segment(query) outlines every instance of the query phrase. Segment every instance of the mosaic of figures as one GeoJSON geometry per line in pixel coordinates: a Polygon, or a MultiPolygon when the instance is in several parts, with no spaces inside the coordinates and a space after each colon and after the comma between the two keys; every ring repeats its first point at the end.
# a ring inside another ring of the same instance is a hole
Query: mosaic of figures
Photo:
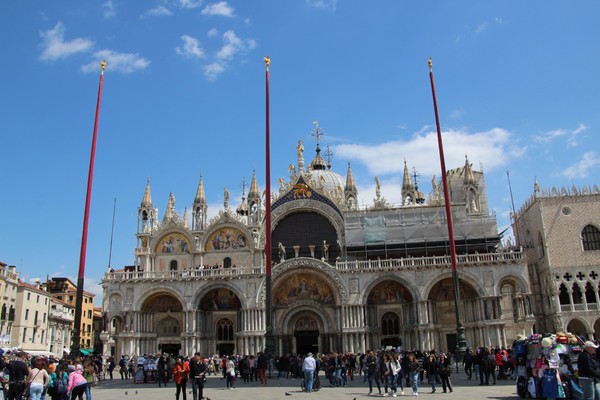
{"type": "Polygon", "coordinates": [[[161,239],[157,247],[157,252],[164,253],[185,253],[189,252],[190,246],[189,242],[183,235],[179,234],[170,234],[161,239]]]}
{"type": "Polygon", "coordinates": [[[159,294],[147,300],[142,308],[143,311],[148,312],[154,313],[169,312],[180,312],[183,310],[181,302],[175,298],[171,295],[167,294],[159,294]]]}
{"type": "Polygon", "coordinates": [[[304,273],[299,273],[293,275],[282,282],[280,287],[275,291],[274,302],[275,306],[286,306],[297,301],[306,300],[312,300],[324,304],[334,304],[334,299],[332,290],[324,281],[312,275],[304,273]]]}
{"type": "Polygon", "coordinates": [[[209,238],[207,244],[207,250],[243,249],[247,247],[247,241],[246,236],[237,229],[231,228],[222,228],[213,233],[209,238]]]}
{"type": "Polygon", "coordinates": [[[241,304],[240,300],[231,290],[224,288],[218,288],[212,290],[205,295],[200,302],[200,309],[207,311],[230,310],[237,310],[241,309],[241,304]]]}
{"type": "Polygon", "coordinates": [[[406,302],[412,302],[413,300],[412,296],[408,290],[400,283],[393,281],[384,281],[375,286],[368,296],[367,303],[372,305],[381,304],[401,303],[406,302]]]}
{"type": "MultiPolygon", "coordinates": [[[[454,292],[453,283],[451,278],[446,278],[437,283],[431,290],[429,297],[430,300],[439,301],[453,301],[454,297],[454,292]]],[[[478,297],[476,291],[467,283],[461,280],[460,285],[460,295],[462,300],[469,299],[473,299],[478,297]]]]}

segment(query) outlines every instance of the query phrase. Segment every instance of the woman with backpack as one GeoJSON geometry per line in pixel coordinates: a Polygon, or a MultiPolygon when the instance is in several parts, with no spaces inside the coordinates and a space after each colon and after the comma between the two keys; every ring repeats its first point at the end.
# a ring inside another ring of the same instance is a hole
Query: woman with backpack
{"type": "Polygon", "coordinates": [[[47,392],[50,396],[52,400],[67,400],[68,373],[68,365],[65,361],[60,361],[57,366],[54,372],[50,376],[47,392]]]}

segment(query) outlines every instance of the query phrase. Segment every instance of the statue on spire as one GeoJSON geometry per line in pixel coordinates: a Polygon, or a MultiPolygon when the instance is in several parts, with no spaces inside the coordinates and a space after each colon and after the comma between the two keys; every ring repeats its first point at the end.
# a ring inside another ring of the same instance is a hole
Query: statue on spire
{"type": "Polygon", "coordinates": [[[297,152],[298,160],[298,170],[300,174],[303,172],[304,168],[304,155],[303,157],[304,147],[302,141],[303,140],[299,140],[296,148],[297,152]]]}

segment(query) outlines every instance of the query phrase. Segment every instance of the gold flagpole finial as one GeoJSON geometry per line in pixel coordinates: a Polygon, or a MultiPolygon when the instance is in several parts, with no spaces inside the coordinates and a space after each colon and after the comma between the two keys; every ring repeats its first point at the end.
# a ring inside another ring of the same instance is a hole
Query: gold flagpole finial
{"type": "Polygon", "coordinates": [[[430,56],[428,60],[428,64],[430,71],[431,73],[432,71],[432,59],[430,56]]]}
{"type": "Polygon", "coordinates": [[[101,66],[101,74],[103,75],[106,68],[106,61],[104,60],[102,60],[100,64],[101,66]]]}
{"type": "Polygon", "coordinates": [[[269,71],[269,67],[271,62],[271,60],[269,56],[265,56],[263,59],[264,62],[266,66],[266,70],[269,71]]]}

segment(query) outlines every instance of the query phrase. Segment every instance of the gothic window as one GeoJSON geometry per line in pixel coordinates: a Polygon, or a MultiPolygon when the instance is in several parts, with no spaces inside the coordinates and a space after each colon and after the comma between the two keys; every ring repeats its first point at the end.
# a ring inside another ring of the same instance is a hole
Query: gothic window
{"type": "Polygon", "coordinates": [[[595,227],[591,225],[588,225],[583,228],[582,233],[582,237],[583,247],[584,251],[600,250],[600,231],[595,227]]]}
{"type": "Polygon", "coordinates": [[[586,285],[585,290],[585,297],[586,301],[588,304],[592,303],[596,303],[596,298],[595,294],[594,289],[591,283],[588,282],[586,285]]]}
{"type": "Polygon", "coordinates": [[[573,292],[572,297],[573,295],[573,300],[574,304],[582,304],[583,302],[583,296],[581,290],[581,289],[578,284],[574,284],[573,287],[573,292]]]}
{"type": "Polygon", "coordinates": [[[525,235],[525,240],[526,246],[530,248],[533,247],[533,243],[531,237],[531,232],[528,230],[526,230],[525,235]]]}
{"type": "Polygon", "coordinates": [[[559,290],[559,301],[561,305],[566,305],[570,304],[570,297],[567,289],[565,285],[561,283],[559,290]]]}
{"type": "Polygon", "coordinates": [[[158,335],[171,336],[175,335],[179,333],[179,323],[173,318],[167,318],[159,322],[158,331],[158,335]]]}
{"type": "Polygon", "coordinates": [[[221,319],[217,324],[217,341],[234,341],[233,332],[233,324],[231,320],[227,319],[221,319]]]}
{"type": "Polygon", "coordinates": [[[382,335],[386,336],[387,335],[398,335],[400,332],[400,322],[398,317],[395,313],[389,312],[384,314],[382,318],[382,335]]]}
{"type": "Polygon", "coordinates": [[[541,232],[538,232],[538,246],[539,244],[538,250],[539,258],[544,257],[545,253],[544,245],[544,241],[541,232]]]}
{"type": "Polygon", "coordinates": [[[178,268],[178,264],[176,260],[171,260],[170,265],[170,270],[173,271],[177,270],[178,268]]]}

